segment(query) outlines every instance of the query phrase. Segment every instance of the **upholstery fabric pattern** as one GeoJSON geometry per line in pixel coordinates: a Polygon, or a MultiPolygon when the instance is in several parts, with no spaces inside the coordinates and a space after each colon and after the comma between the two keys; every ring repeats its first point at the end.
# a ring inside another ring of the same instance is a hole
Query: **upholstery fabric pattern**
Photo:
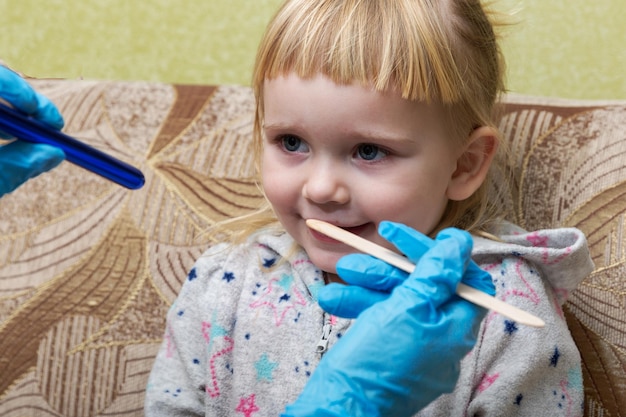
{"type": "MultiPolygon", "coordinates": [[[[195,259],[212,243],[204,232],[213,222],[251,211],[263,198],[255,182],[251,141],[253,102],[250,88],[237,86],[177,85],[141,82],[33,80],[33,85],[57,104],[66,118],[66,132],[142,169],[147,179],[144,188],[132,192],[66,162],[48,174],[36,178],[0,200],[0,410],[2,416],[142,416],[146,381],[163,333],[165,315],[195,259]]],[[[626,102],[580,102],[509,95],[500,126],[511,146],[513,181],[500,184],[507,192],[505,203],[511,219],[527,229],[574,225],[587,233],[596,269],[571,296],[565,313],[583,357],[587,416],[620,416],[626,409],[626,237],[623,230],[626,211],[626,102]]]]}

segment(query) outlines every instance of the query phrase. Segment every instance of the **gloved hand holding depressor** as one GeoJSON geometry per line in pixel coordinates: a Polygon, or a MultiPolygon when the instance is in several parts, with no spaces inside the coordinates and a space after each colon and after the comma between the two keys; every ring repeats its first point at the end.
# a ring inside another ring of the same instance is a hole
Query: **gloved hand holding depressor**
{"type": "MultiPolygon", "coordinates": [[[[61,149],[43,144],[36,144],[17,140],[0,147],[0,197],[14,190],[27,180],[55,167],[65,159],[65,155],[61,149]]],[[[50,126],[60,130],[64,125],[64,121],[56,106],[46,97],[38,93],[20,76],[6,67],[0,66],[0,98],[16,108],[50,126]]],[[[0,132],[0,138],[9,139],[9,135],[0,132]]]]}
{"type": "MultiPolygon", "coordinates": [[[[461,360],[474,346],[479,326],[486,310],[456,296],[455,290],[465,273],[470,260],[472,238],[468,233],[457,229],[447,229],[439,233],[433,247],[421,256],[414,272],[392,291],[389,297],[364,310],[346,333],[325,355],[297,400],[286,408],[286,416],[383,416],[388,415],[411,416],[443,393],[452,391],[458,378],[461,360]]],[[[485,281],[491,280],[487,273],[478,269],[483,276],[476,278],[485,281]]]]}
{"type": "MultiPolygon", "coordinates": [[[[336,266],[338,275],[349,285],[334,283],[328,284],[321,289],[318,295],[318,302],[324,310],[336,316],[348,318],[355,318],[365,309],[389,297],[392,290],[407,278],[409,274],[385,262],[370,255],[354,253],[343,257],[338,261],[336,266]]],[[[384,221],[379,224],[379,234],[394,245],[413,263],[417,263],[424,253],[435,244],[434,240],[407,226],[399,223],[384,221]]],[[[495,295],[495,288],[489,275],[484,273],[471,259],[467,271],[461,282],[491,295],[495,295]]]]}

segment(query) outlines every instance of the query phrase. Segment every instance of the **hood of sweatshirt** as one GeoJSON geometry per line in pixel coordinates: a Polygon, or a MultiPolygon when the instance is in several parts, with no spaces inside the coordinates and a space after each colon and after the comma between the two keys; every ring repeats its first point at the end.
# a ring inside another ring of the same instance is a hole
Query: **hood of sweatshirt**
{"type": "Polygon", "coordinates": [[[579,229],[571,228],[548,229],[528,232],[510,223],[502,223],[494,234],[498,240],[474,236],[474,248],[472,254],[473,259],[481,266],[506,256],[521,257],[534,265],[540,272],[543,278],[553,289],[560,303],[564,303],[568,295],[595,269],[592,261],[585,236],[579,229]]]}

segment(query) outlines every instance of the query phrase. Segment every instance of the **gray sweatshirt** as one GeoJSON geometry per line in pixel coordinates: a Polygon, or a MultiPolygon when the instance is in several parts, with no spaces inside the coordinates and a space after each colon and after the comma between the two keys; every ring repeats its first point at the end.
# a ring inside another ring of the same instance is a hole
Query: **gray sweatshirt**
{"type": "MultiPolygon", "coordinates": [[[[322,274],[287,234],[257,234],[242,246],[216,245],[205,253],[190,272],[177,299],[168,313],[164,339],[148,382],[145,408],[146,416],[212,416],[277,417],[298,395],[322,357],[317,346],[328,343],[329,348],[348,330],[351,321],[326,314],[316,302],[318,290],[324,285],[322,274]]],[[[580,356],[567,327],[561,307],[568,295],[593,269],[584,235],[574,228],[549,230],[527,233],[505,222],[499,234],[501,242],[475,238],[473,259],[492,276],[498,298],[541,317],[547,324],[542,329],[528,327],[491,312],[483,320],[476,346],[462,361],[460,378],[453,393],[442,395],[421,412],[418,416],[583,416],[583,392],[580,356]]]]}

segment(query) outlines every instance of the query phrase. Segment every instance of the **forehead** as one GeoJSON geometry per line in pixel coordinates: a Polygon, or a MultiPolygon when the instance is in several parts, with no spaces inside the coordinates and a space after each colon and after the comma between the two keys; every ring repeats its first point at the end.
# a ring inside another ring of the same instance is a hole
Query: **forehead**
{"type": "Polygon", "coordinates": [[[265,110],[263,124],[266,129],[289,128],[300,128],[319,133],[335,133],[339,131],[388,137],[407,138],[414,136],[416,131],[433,130],[439,131],[442,125],[440,106],[402,98],[400,92],[388,91],[377,91],[371,86],[358,84],[340,85],[321,75],[306,80],[292,73],[287,75],[265,81],[263,102],[265,110]]]}

